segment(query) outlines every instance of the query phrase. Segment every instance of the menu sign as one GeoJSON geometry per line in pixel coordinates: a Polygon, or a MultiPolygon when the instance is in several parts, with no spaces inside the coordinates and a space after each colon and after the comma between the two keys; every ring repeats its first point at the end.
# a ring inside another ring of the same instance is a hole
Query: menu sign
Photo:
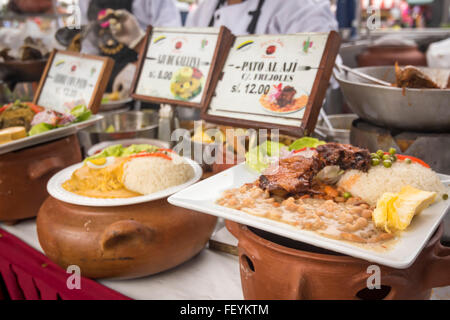
{"type": "Polygon", "coordinates": [[[68,113],[75,106],[81,104],[85,105],[95,113],[98,111],[104,91],[108,83],[113,64],[111,59],[102,57],[90,56],[72,52],[60,51],[54,51],[50,58],[38,88],[37,93],[34,99],[34,103],[52,110],[63,113],[68,113]]]}
{"type": "Polygon", "coordinates": [[[224,28],[219,29],[213,28],[149,28],[145,44],[141,53],[137,77],[133,86],[133,95],[135,99],[151,102],[176,104],[186,106],[201,107],[207,99],[213,73],[215,69],[219,50],[224,44],[224,39],[232,35],[224,28]]]}
{"type": "Polygon", "coordinates": [[[224,65],[222,78],[218,82],[214,96],[209,107],[204,108],[203,117],[209,121],[253,127],[265,127],[282,128],[293,134],[302,135],[306,129],[313,129],[320,109],[338,50],[340,41],[338,35],[334,32],[329,33],[304,33],[288,35],[276,35],[246,36],[237,37],[224,65]],[[309,117],[315,115],[314,123],[308,123],[309,117]]]}

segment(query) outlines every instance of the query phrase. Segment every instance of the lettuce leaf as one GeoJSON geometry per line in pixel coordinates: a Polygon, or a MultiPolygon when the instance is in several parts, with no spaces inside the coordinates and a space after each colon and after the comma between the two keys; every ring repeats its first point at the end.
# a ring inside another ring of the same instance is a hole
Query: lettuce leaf
{"type": "Polygon", "coordinates": [[[57,127],[47,123],[39,123],[31,128],[28,134],[30,135],[28,136],[33,136],[39,134],[49,131],[57,127]]]}
{"type": "Polygon", "coordinates": [[[303,137],[295,141],[289,146],[289,150],[291,151],[296,150],[300,150],[304,148],[315,148],[320,145],[326,144],[326,142],[324,141],[319,140],[315,138],[309,137],[303,137]]]}
{"type": "Polygon", "coordinates": [[[132,145],[126,148],[119,144],[117,145],[113,145],[106,148],[101,152],[93,156],[86,158],[85,161],[87,161],[101,158],[114,157],[125,157],[142,152],[154,152],[161,148],[151,145],[144,144],[138,145],[132,145]]]}
{"type": "Polygon", "coordinates": [[[152,145],[143,144],[139,145],[132,145],[124,149],[121,156],[128,156],[142,152],[147,152],[151,153],[156,151],[161,148],[159,148],[152,145]]]}
{"type": "Polygon", "coordinates": [[[246,154],[246,162],[249,167],[258,172],[264,171],[270,164],[270,157],[278,157],[283,147],[287,147],[284,144],[276,142],[269,141],[265,141],[265,142],[258,146],[253,148],[248,152],[246,154]]]}
{"type": "Polygon", "coordinates": [[[70,112],[70,114],[74,116],[76,118],[75,122],[80,122],[88,120],[91,117],[92,113],[85,105],[76,105],[70,112]]]}

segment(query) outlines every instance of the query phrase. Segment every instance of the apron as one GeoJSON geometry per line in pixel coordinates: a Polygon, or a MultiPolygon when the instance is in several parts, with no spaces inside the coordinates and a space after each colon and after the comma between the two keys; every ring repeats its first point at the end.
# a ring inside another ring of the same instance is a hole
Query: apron
{"type": "MultiPolygon", "coordinates": [[[[96,33],[98,46],[101,56],[109,57],[115,61],[115,62],[106,91],[112,93],[114,80],[119,73],[130,63],[136,62],[138,58],[138,53],[119,42],[113,37],[109,29],[96,28],[94,31],[96,33]]],[[[99,12],[104,9],[110,8],[116,10],[123,9],[132,12],[133,0],[91,0],[88,11],[88,17],[89,21],[96,20],[99,12]]]]}
{"type": "MultiPolygon", "coordinates": [[[[253,17],[250,23],[247,28],[247,32],[250,34],[254,34],[261,14],[262,7],[264,4],[265,0],[259,0],[256,10],[248,12],[249,15],[253,17]]],[[[218,3],[215,10],[213,11],[217,11],[220,8],[225,4],[226,0],[218,0],[218,3]]],[[[215,12],[214,12],[209,23],[209,27],[213,27],[215,22],[215,12]]]]}

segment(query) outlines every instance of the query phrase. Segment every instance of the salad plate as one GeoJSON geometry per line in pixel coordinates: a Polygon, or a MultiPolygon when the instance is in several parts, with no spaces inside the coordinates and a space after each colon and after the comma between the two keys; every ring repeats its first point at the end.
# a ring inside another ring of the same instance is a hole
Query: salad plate
{"type": "Polygon", "coordinates": [[[76,133],[79,130],[83,129],[92,125],[104,117],[101,115],[92,115],[89,119],[82,122],[75,123],[59,128],[54,129],[38,134],[13,141],[0,145],[0,155],[44,143],[63,138],[76,133]]]}

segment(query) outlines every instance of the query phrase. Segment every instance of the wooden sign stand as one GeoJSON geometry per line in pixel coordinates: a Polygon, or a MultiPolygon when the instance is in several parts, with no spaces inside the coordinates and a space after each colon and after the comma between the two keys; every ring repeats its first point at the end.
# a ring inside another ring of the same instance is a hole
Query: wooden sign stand
{"type": "MultiPolygon", "coordinates": [[[[227,55],[223,55],[223,52],[228,52],[233,42],[234,37],[226,27],[221,27],[219,31],[217,42],[212,59],[210,63],[211,67],[205,81],[205,85],[203,90],[201,102],[197,103],[188,101],[151,96],[136,93],[142,73],[147,57],[147,52],[152,49],[150,47],[154,28],[150,25],[147,29],[147,33],[143,44],[140,51],[137,71],[134,77],[132,85],[132,97],[137,100],[153,103],[164,104],[196,108],[202,108],[210,103],[219,77],[217,75],[222,69],[224,63],[227,55]]],[[[183,30],[181,27],[179,34],[183,34],[183,30]]],[[[185,32],[188,37],[189,32],[185,32]]]]}
{"type": "MultiPolygon", "coordinates": [[[[39,105],[39,101],[45,84],[47,80],[48,76],[57,52],[67,56],[72,56],[77,57],[81,59],[86,59],[102,61],[103,64],[101,69],[92,94],[91,98],[86,107],[91,110],[94,115],[99,111],[104,92],[106,89],[114,64],[113,60],[109,58],[96,56],[67,51],[62,51],[54,49],[51,54],[49,58],[38,86],[32,103],[39,105]]],[[[42,105],[43,108],[48,106],[42,105]]]]}
{"type": "MultiPolygon", "coordinates": [[[[270,122],[254,121],[244,118],[235,118],[223,116],[213,115],[209,113],[210,108],[210,104],[203,105],[201,116],[207,122],[236,127],[249,128],[279,129],[281,133],[299,137],[312,134],[314,130],[323,101],[325,97],[335,62],[340,46],[341,41],[338,33],[332,30],[328,36],[320,63],[317,69],[317,73],[314,81],[300,126],[296,126],[282,125],[270,122]]],[[[225,60],[224,66],[229,55],[230,50],[221,58],[225,60]]],[[[217,77],[223,77],[223,71],[216,74],[217,77]]],[[[277,118],[277,115],[272,116],[277,118]]]]}

